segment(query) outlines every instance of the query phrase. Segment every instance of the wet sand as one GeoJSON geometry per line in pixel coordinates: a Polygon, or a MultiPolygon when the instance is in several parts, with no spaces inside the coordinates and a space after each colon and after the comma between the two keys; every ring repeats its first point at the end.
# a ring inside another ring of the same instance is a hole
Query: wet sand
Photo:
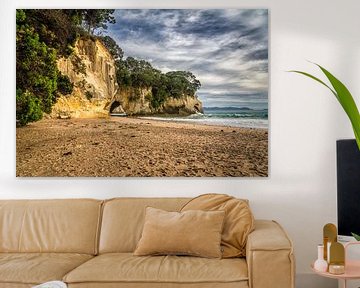
{"type": "Polygon", "coordinates": [[[192,176],[268,176],[268,130],[198,125],[159,121],[126,117],[120,118],[113,117],[108,119],[46,119],[17,129],[17,136],[16,175],[21,177],[38,176],[44,176],[59,177],[63,176],[98,177],[181,176],[185,177],[192,176]]]}

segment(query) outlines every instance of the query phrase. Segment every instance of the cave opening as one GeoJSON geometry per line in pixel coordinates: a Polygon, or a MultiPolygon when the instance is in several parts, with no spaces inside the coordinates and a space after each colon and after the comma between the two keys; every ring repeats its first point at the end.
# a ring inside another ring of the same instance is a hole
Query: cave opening
{"type": "Polygon", "coordinates": [[[199,113],[200,113],[200,109],[199,104],[195,104],[194,107],[195,111],[199,113]]]}
{"type": "Polygon", "coordinates": [[[121,106],[121,103],[119,101],[115,101],[111,104],[110,109],[110,111],[108,112],[112,113],[116,113],[117,108],[121,106]]]}

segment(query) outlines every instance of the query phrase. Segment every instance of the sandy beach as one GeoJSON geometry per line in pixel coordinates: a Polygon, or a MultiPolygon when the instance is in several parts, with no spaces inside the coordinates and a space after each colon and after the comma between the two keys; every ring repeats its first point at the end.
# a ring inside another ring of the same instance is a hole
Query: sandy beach
{"type": "Polygon", "coordinates": [[[122,118],[113,117],[108,119],[76,119],[58,120],[46,119],[17,129],[16,138],[17,150],[16,159],[16,175],[21,177],[38,176],[49,176],[53,177],[66,176],[92,177],[157,176],[208,176],[246,176],[268,176],[268,133],[266,129],[237,128],[178,123],[126,117],[122,118]]]}

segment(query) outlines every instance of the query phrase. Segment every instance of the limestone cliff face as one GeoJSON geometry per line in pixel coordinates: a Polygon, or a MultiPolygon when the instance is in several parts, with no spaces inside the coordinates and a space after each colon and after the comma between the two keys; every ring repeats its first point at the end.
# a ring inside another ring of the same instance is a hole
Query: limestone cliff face
{"type": "Polygon", "coordinates": [[[162,105],[161,110],[162,113],[172,114],[175,113],[181,115],[186,115],[198,113],[203,113],[203,109],[201,101],[195,96],[196,97],[186,96],[184,97],[179,99],[173,98],[168,98],[166,102],[162,105]]]}
{"type": "Polygon", "coordinates": [[[116,102],[120,104],[124,110],[128,115],[141,115],[164,114],[170,114],[185,115],[194,114],[199,112],[203,112],[202,104],[200,100],[195,96],[185,96],[181,98],[175,98],[169,97],[161,106],[157,108],[153,108],[151,105],[151,88],[134,88],[130,87],[124,88],[120,87],[117,93],[113,98],[111,102],[112,103],[116,102]]]}
{"type": "Polygon", "coordinates": [[[74,88],[71,95],[62,95],[57,101],[52,110],[51,116],[55,118],[75,118],[98,117],[105,117],[112,113],[121,113],[125,112],[129,115],[173,114],[186,115],[202,112],[202,104],[196,96],[185,96],[179,99],[169,98],[159,107],[153,108],[151,104],[151,87],[147,88],[118,87],[116,79],[115,63],[112,56],[107,49],[99,40],[85,39],[79,39],[75,46],[74,53],[68,58],[63,58],[58,61],[58,67],[62,74],[67,75],[74,84],[74,88]]]}
{"type": "MultiPolygon", "coordinates": [[[[153,112],[151,108],[150,100],[149,95],[151,95],[151,88],[140,88],[124,87],[120,87],[117,92],[114,96],[111,102],[112,103],[118,102],[124,110],[128,115],[141,115],[152,114],[153,112]]],[[[110,108],[110,112],[112,112],[111,110],[110,108]]]]}
{"type": "Polygon", "coordinates": [[[103,44],[99,40],[85,39],[79,39],[75,46],[74,53],[68,58],[63,58],[58,61],[58,68],[63,74],[68,76],[74,85],[74,92],[70,95],[65,95],[61,96],[53,107],[52,116],[62,118],[77,117],[89,117],[106,116],[109,112],[106,108],[110,101],[118,90],[116,79],[115,63],[111,55],[103,44]]]}

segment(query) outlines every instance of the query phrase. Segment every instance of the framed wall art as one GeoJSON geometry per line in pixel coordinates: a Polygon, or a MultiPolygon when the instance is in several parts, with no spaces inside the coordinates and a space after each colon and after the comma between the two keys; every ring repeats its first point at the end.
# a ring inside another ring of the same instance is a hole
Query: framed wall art
{"type": "Polygon", "coordinates": [[[16,174],[20,177],[60,177],[64,176],[87,177],[227,177],[268,177],[268,9],[217,9],[213,10],[155,9],[146,10],[134,9],[17,9],[16,15],[16,174]]]}

